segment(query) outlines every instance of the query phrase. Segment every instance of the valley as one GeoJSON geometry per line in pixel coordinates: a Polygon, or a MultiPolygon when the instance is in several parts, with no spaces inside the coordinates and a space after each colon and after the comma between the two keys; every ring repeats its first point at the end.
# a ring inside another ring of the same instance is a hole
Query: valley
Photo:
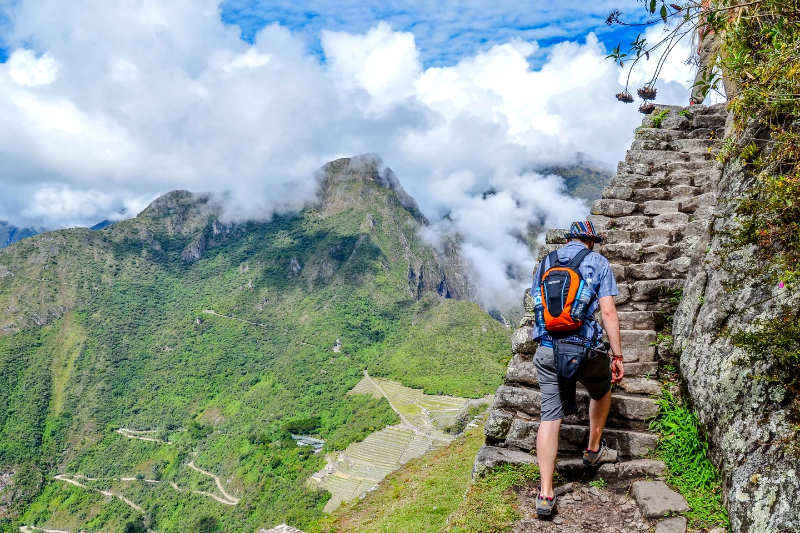
{"type": "Polygon", "coordinates": [[[98,231],[75,229],[39,234],[0,251],[0,368],[0,466],[10,470],[17,487],[2,526],[94,531],[153,529],[162,532],[195,530],[250,531],[284,522],[310,532],[343,491],[311,486],[307,480],[326,466],[326,456],[356,456],[381,439],[387,443],[385,464],[347,473],[368,479],[358,494],[410,457],[449,441],[443,430],[468,398],[483,398],[501,383],[510,332],[474,303],[444,296],[466,293],[454,263],[421,240],[417,231],[424,223],[408,197],[398,193],[396,181],[381,176],[377,168],[340,160],[326,166],[319,202],[298,213],[277,215],[267,222],[226,223],[220,220],[209,197],[178,191],[162,196],[138,216],[98,231]],[[320,454],[297,444],[292,435],[303,435],[325,442],[320,454]],[[365,394],[347,394],[364,387],[365,371],[380,388],[365,394]],[[397,445],[408,453],[387,450],[397,445]]]}

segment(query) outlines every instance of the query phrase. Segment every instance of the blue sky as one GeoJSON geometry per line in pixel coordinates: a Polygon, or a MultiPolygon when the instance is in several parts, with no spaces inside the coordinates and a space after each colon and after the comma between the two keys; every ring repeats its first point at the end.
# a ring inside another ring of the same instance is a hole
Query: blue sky
{"type": "Polygon", "coordinates": [[[604,19],[613,8],[621,9],[627,20],[640,20],[645,12],[642,3],[629,0],[589,2],[569,0],[556,3],[537,1],[525,3],[504,0],[452,2],[373,0],[351,1],[313,0],[299,3],[288,0],[226,0],[221,6],[221,18],[225,23],[239,25],[243,39],[250,42],[259,30],[269,24],[278,23],[302,36],[310,50],[321,56],[320,34],[323,30],[344,31],[354,33],[365,32],[380,21],[386,21],[396,31],[405,31],[414,34],[424,67],[452,65],[462,58],[487,49],[494,44],[507,42],[514,38],[537,41],[541,49],[530,59],[534,64],[542,62],[549,46],[566,40],[582,42],[589,32],[594,32],[609,50],[621,42],[629,42],[639,30],[617,26],[608,27],[604,19]]]}
{"type": "MultiPolygon", "coordinates": [[[[267,25],[277,23],[287,28],[304,40],[309,50],[324,60],[319,36],[323,30],[362,33],[381,21],[388,22],[395,31],[405,31],[414,34],[424,67],[452,65],[462,58],[487,49],[491,46],[514,38],[537,41],[540,49],[529,59],[535,68],[542,63],[549,47],[563,41],[583,41],[588,33],[594,32],[607,49],[632,40],[639,30],[635,28],[605,25],[605,18],[612,9],[620,9],[627,20],[642,20],[644,13],[641,3],[631,0],[588,2],[571,0],[559,2],[557,8],[550,2],[534,1],[521,8],[519,2],[499,0],[493,2],[477,1],[456,2],[348,0],[339,1],[313,0],[300,3],[289,0],[226,0],[220,4],[220,17],[224,23],[239,26],[243,40],[251,42],[258,31],[267,25]]],[[[4,37],[10,23],[3,10],[18,3],[14,1],[0,3],[0,63],[6,61],[9,53],[4,37]]]]}

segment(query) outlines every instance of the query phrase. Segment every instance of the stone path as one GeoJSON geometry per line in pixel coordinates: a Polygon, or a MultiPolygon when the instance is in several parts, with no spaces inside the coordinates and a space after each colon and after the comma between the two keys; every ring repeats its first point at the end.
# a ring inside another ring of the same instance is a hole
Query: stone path
{"type": "MultiPolygon", "coordinates": [[[[657,436],[648,430],[648,421],[659,412],[655,397],[660,393],[660,364],[667,348],[657,333],[668,328],[668,318],[676,307],[690,264],[691,250],[706,246],[707,232],[716,198],[712,190],[721,173],[720,165],[714,159],[724,132],[726,113],[723,105],[684,107],[657,106],[670,111],[657,128],[651,127],[651,117],[645,117],[626,156],[601,198],[592,207],[590,218],[606,237],[606,242],[595,249],[610,259],[620,293],[615,299],[619,314],[624,358],[625,378],[613,391],[611,410],[604,435],[609,446],[618,450],[624,462],[649,456],[657,442],[657,436]]],[[[500,462],[529,462],[523,457],[534,451],[540,411],[540,395],[532,358],[537,346],[530,338],[533,320],[531,295],[526,291],[524,302],[526,314],[512,338],[512,359],[508,366],[504,384],[498,390],[485,428],[486,444],[477,457],[474,472],[478,474],[488,466],[500,462]]],[[[578,386],[578,414],[565,418],[561,428],[559,470],[574,478],[587,476],[580,462],[569,461],[585,447],[588,440],[588,394],[578,386]]],[[[550,230],[539,258],[565,244],[564,230],[550,230]]],[[[541,529],[545,531],[578,531],[572,522],[567,529],[541,529]]],[[[625,490],[638,477],[625,475],[625,490]]],[[[589,477],[606,476],[609,472],[590,472],[589,477]]],[[[635,472],[637,467],[620,467],[635,472]]]]}

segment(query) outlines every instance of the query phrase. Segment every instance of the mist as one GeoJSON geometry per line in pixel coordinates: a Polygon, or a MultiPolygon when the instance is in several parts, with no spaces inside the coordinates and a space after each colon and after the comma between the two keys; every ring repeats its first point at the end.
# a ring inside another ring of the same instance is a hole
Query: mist
{"type": "MultiPolygon", "coordinates": [[[[315,171],[331,159],[365,153],[379,153],[430,222],[424,237],[435,245],[446,235],[458,235],[477,282],[481,304],[500,307],[516,301],[535,260],[524,239],[532,227],[562,226],[587,214],[589,206],[567,194],[560,177],[537,174],[528,169],[575,162],[578,153],[611,169],[622,156],[641,118],[633,107],[620,105],[613,96],[619,89],[620,69],[604,58],[608,52],[592,33],[582,42],[563,42],[541,52],[536,41],[512,40],[469,56],[450,66],[423,68],[414,36],[379,23],[364,33],[321,32],[322,57],[309,52],[304,39],[276,23],[260,30],[250,45],[241,39],[237,28],[222,24],[217,1],[144,2],[136,9],[111,3],[77,1],[66,11],[60,1],[14,4],[5,41],[10,44],[8,62],[0,64],[0,217],[21,226],[68,227],[134,216],[157,196],[174,189],[213,192],[225,198],[223,213],[228,220],[267,220],[274,214],[300,209],[316,195],[315,171]],[[535,69],[529,57],[544,52],[547,58],[535,69]]],[[[690,55],[687,42],[684,56],[679,48],[659,89],[659,102],[681,103],[687,99],[691,69],[681,61],[690,55]]]]}

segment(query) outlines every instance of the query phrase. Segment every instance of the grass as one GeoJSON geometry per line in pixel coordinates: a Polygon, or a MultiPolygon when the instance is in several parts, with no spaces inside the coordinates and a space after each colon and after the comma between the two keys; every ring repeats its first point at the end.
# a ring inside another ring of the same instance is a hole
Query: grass
{"type": "Polygon", "coordinates": [[[389,475],[375,491],[362,500],[344,504],[322,523],[320,530],[327,533],[366,532],[420,533],[441,531],[445,528],[448,517],[459,507],[469,482],[474,458],[483,441],[482,427],[476,427],[444,449],[435,451],[408,463],[401,469],[389,475]]]}
{"type": "Polygon", "coordinates": [[[593,487],[600,488],[604,488],[608,485],[605,479],[600,478],[600,479],[593,480],[589,482],[589,485],[593,487]]]}
{"type": "Polygon", "coordinates": [[[669,111],[668,109],[665,109],[655,114],[651,118],[650,123],[651,127],[656,128],[660,128],[662,123],[664,119],[668,115],[669,111]]]}
{"type": "Polygon", "coordinates": [[[514,522],[521,517],[517,505],[517,497],[513,489],[524,486],[539,479],[539,471],[536,465],[515,466],[511,465],[502,465],[473,483],[469,488],[463,502],[450,518],[448,527],[445,531],[452,533],[495,533],[509,530],[514,522]]]}
{"type": "Polygon", "coordinates": [[[650,424],[650,429],[661,434],[655,453],[666,465],[668,470],[666,481],[686,498],[690,508],[686,514],[690,528],[710,528],[718,526],[729,527],[729,520],[722,499],[722,489],[719,473],[708,457],[708,443],[701,431],[696,416],[687,405],[676,399],[669,391],[664,391],[659,401],[660,415],[650,424]]]}

